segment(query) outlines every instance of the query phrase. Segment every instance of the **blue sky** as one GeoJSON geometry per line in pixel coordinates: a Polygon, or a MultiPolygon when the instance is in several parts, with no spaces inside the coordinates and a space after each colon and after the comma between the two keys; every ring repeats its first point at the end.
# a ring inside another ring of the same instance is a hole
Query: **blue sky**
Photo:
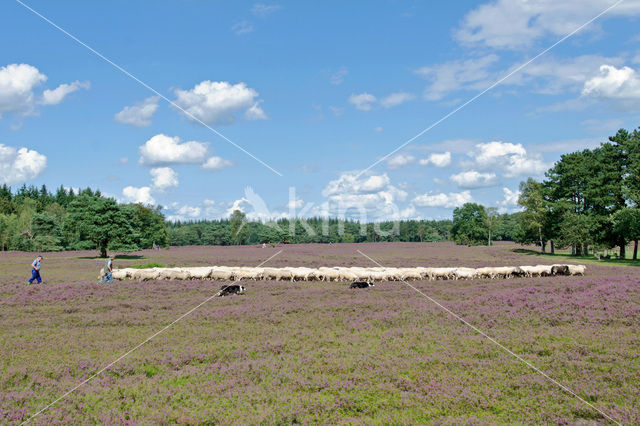
{"type": "Polygon", "coordinates": [[[613,4],[611,0],[448,2],[375,1],[357,2],[254,2],[156,1],[150,9],[147,2],[49,2],[37,0],[25,3],[159,92],[174,105],[141,85],[14,0],[0,4],[0,181],[16,187],[24,184],[97,188],[121,201],[163,205],[169,219],[220,218],[238,207],[254,218],[344,214],[368,220],[450,217],[453,208],[469,200],[513,212],[520,180],[539,178],[562,153],[594,147],[621,128],[634,129],[640,124],[640,58],[638,22],[640,1],[626,0],[391,156],[390,152],[613,4]],[[210,130],[214,129],[269,166],[268,168],[210,130]]]}

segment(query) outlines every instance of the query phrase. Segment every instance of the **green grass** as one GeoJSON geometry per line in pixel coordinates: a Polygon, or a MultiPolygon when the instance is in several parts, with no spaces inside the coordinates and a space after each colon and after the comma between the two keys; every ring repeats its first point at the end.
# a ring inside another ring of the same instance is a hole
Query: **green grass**
{"type": "Polygon", "coordinates": [[[614,258],[597,260],[593,255],[581,256],[572,255],[567,252],[556,250],[556,253],[545,253],[535,250],[518,248],[513,250],[513,252],[521,254],[547,257],[562,260],[567,260],[584,262],[602,264],[609,264],[619,266],[633,266],[640,267],[640,260],[614,258]]]}

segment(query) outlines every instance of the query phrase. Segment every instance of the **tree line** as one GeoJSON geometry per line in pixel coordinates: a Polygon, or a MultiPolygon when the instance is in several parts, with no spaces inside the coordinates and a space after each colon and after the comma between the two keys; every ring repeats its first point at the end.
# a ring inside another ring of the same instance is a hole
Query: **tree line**
{"type": "Polygon", "coordinates": [[[24,185],[14,193],[6,184],[0,187],[0,250],[51,251],[97,249],[104,258],[107,254],[107,250],[132,251],[151,247],[155,245],[166,246],[168,242],[164,218],[159,207],[151,208],[136,204],[119,204],[114,199],[105,197],[98,191],[94,191],[89,188],[77,192],[61,187],[52,194],[45,185],[39,188],[24,185]]]}
{"type": "MultiPolygon", "coordinates": [[[[548,247],[553,254],[556,247],[569,247],[573,255],[588,255],[590,250],[610,249],[619,246],[620,257],[625,259],[627,244],[634,242],[633,260],[637,258],[640,235],[640,130],[631,132],[621,129],[596,149],[588,149],[563,155],[545,174],[545,179],[538,181],[530,178],[520,184],[521,194],[518,201],[524,210],[517,215],[518,225],[513,241],[525,244],[536,243],[544,253],[548,247]]],[[[490,243],[496,214],[494,209],[486,209],[481,205],[469,203],[453,211],[452,239],[461,244],[490,243]]]]}
{"type": "Polygon", "coordinates": [[[166,222],[160,206],[153,208],[137,204],[121,204],[89,188],[77,192],[60,187],[53,194],[45,187],[23,186],[13,193],[7,185],[0,186],[0,250],[44,251],[98,249],[103,257],[109,250],[129,251],[157,246],[304,243],[412,242],[452,240],[459,244],[490,244],[497,240],[507,240],[527,244],[538,244],[543,252],[549,247],[552,253],[556,247],[570,247],[573,255],[587,255],[591,249],[606,249],[618,246],[623,258],[628,242],[635,242],[633,258],[637,258],[640,227],[640,129],[630,132],[622,129],[597,148],[566,154],[547,171],[542,182],[531,179],[521,183],[519,202],[523,211],[510,214],[501,214],[494,208],[487,208],[477,203],[468,203],[453,210],[453,220],[412,220],[369,223],[333,218],[280,219],[273,221],[249,221],[244,212],[236,211],[227,219],[180,222],[166,222]]]}

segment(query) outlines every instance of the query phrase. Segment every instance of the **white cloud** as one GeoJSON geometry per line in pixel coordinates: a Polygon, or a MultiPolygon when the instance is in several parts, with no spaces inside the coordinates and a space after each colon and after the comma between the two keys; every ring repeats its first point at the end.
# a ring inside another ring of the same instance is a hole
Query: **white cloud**
{"type": "Polygon", "coordinates": [[[36,68],[27,64],[10,64],[0,69],[0,117],[7,112],[12,112],[24,115],[29,115],[34,113],[35,109],[35,96],[33,89],[46,81],[47,77],[36,68]]]}
{"type": "MultiPolygon", "coordinates": [[[[535,42],[547,36],[561,37],[574,30],[614,3],[600,0],[530,1],[498,0],[480,5],[465,16],[460,28],[455,32],[454,37],[463,44],[479,44],[498,49],[517,49],[529,47],[535,42]]],[[[640,12],[640,2],[636,0],[622,2],[607,13],[604,17],[623,16],[638,16],[640,12]]],[[[600,27],[592,25],[585,30],[596,30],[600,27]]]]}
{"type": "Polygon", "coordinates": [[[491,186],[495,185],[497,181],[497,175],[494,173],[482,173],[472,170],[468,171],[464,171],[453,175],[449,178],[460,187],[463,188],[475,188],[491,186]]]}
{"type": "Polygon", "coordinates": [[[84,82],[76,81],[70,84],[63,84],[59,85],[56,89],[52,90],[45,90],[42,95],[42,99],[41,103],[44,105],[56,105],[62,102],[67,95],[81,89],[90,89],[90,82],[84,82]]]}
{"type": "Polygon", "coordinates": [[[478,89],[486,87],[489,83],[489,79],[493,74],[489,70],[492,65],[498,61],[499,57],[494,54],[490,54],[483,57],[452,61],[433,66],[426,66],[416,70],[416,73],[428,79],[431,83],[425,90],[424,95],[425,99],[434,101],[441,99],[450,92],[462,89],[478,89]]]}
{"type": "Polygon", "coordinates": [[[420,195],[413,199],[414,204],[420,207],[437,207],[452,208],[459,207],[466,203],[473,202],[473,198],[468,190],[458,193],[429,193],[420,195]]]}
{"type": "Polygon", "coordinates": [[[194,141],[181,143],[179,137],[170,137],[163,134],[159,134],[154,136],[143,145],[139,149],[141,155],[140,159],[140,163],[148,166],[174,164],[194,164],[201,163],[205,160],[208,150],[208,144],[194,141]]]}
{"type": "Polygon", "coordinates": [[[611,65],[602,65],[599,70],[599,74],[585,82],[582,92],[582,96],[591,96],[603,99],[636,99],[640,99],[640,79],[636,71],[629,67],[625,66],[621,68],[617,68],[611,65]]]}
{"type": "Polygon", "coordinates": [[[515,190],[513,191],[508,188],[504,187],[503,189],[504,199],[497,204],[506,207],[513,207],[518,206],[518,200],[521,194],[520,190],[515,190]]]}
{"type": "Polygon", "coordinates": [[[392,157],[387,160],[387,167],[391,169],[397,169],[411,164],[415,161],[415,157],[408,155],[403,154],[399,154],[392,157]]]}
{"type": "Polygon", "coordinates": [[[192,90],[175,90],[177,97],[175,103],[182,109],[206,124],[229,124],[234,121],[236,113],[244,110],[246,119],[263,119],[267,117],[258,104],[258,92],[248,87],[244,82],[233,84],[224,81],[214,82],[206,80],[198,84],[192,90]]]}
{"type": "Polygon", "coordinates": [[[370,94],[365,92],[360,94],[352,94],[348,99],[349,103],[355,106],[355,108],[363,111],[367,111],[371,110],[372,106],[376,101],[376,97],[370,94]]]}
{"type": "Polygon", "coordinates": [[[157,110],[159,98],[157,97],[150,97],[132,106],[125,106],[124,109],[117,113],[114,118],[118,123],[131,125],[137,127],[145,127],[151,125],[151,119],[157,110]]]}
{"type": "Polygon", "coordinates": [[[264,18],[277,11],[283,7],[279,5],[260,3],[255,3],[250,10],[252,14],[259,17],[264,18]]]}
{"type": "Polygon", "coordinates": [[[373,129],[376,132],[381,132],[383,131],[383,127],[382,126],[378,126],[373,129]]]}
{"type": "Polygon", "coordinates": [[[126,202],[135,203],[139,203],[147,205],[153,205],[156,203],[154,198],[151,195],[151,187],[138,187],[128,186],[122,189],[122,194],[126,202]]]}
{"type": "Polygon", "coordinates": [[[163,167],[159,168],[154,168],[149,171],[151,175],[154,189],[163,190],[171,187],[175,187],[179,185],[178,174],[174,170],[169,167],[163,167]]]}
{"type": "Polygon", "coordinates": [[[179,215],[184,216],[191,218],[196,218],[200,216],[203,210],[199,207],[195,207],[186,205],[178,209],[177,212],[179,215]]]}
{"type": "Polygon", "coordinates": [[[260,106],[258,102],[255,102],[250,108],[245,111],[245,118],[248,120],[262,120],[267,119],[267,116],[260,106]]]}
{"type": "Polygon", "coordinates": [[[540,155],[533,155],[528,153],[522,144],[515,144],[498,141],[493,141],[488,143],[480,143],[476,145],[476,150],[472,155],[475,159],[474,165],[479,168],[484,169],[500,169],[504,170],[504,176],[510,178],[524,175],[533,176],[538,176],[543,174],[551,165],[545,162],[540,155]]]}
{"type": "Polygon", "coordinates": [[[208,170],[221,170],[228,167],[232,166],[234,164],[230,161],[217,156],[211,156],[202,166],[202,168],[208,170]]]}
{"type": "Polygon", "coordinates": [[[387,174],[377,175],[366,174],[358,176],[356,172],[345,172],[337,179],[329,182],[322,192],[323,197],[327,197],[327,202],[315,208],[313,214],[325,215],[329,213],[335,215],[347,215],[356,217],[364,221],[373,219],[386,218],[398,215],[400,210],[397,206],[398,202],[403,201],[408,197],[406,192],[392,185],[387,174]]]}
{"type": "Polygon", "coordinates": [[[428,158],[419,160],[419,164],[423,166],[433,165],[437,167],[442,168],[448,166],[451,162],[451,152],[448,151],[443,153],[434,153],[430,154],[428,158]]]}
{"type": "Polygon", "coordinates": [[[411,100],[416,97],[412,94],[404,92],[396,92],[398,93],[393,93],[381,99],[380,103],[383,107],[388,108],[396,106],[411,100]]]}
{"type": "Polygon", "coordinates": [[[15,113],[24,116],[33,115],[37,113],[36,104],[45,105],[55,105],[61,103],[67,95],[81,89],[87,89],[91,86],[89,82],[84,82],[76,81],[69,84],[65,83],[52,90],[48,89],[44,90],[41,94],[37,95],[34,90],[43,83],[47,81],[47,76],[40,72],[36,67],[26,64],[10,64],[0,69],[0,119],[3,113],[15,113]]]}
{"type": "MultiPolygon", "coordinates": [[[[622,58],[606,57],[598,55],[582,55],[577,57],[557,59],[551,56],[547,56],[531,63],[505,81],[503,84],[519,85],[527,88],[530,92],[551,95],[561,94],[567,90],[577,92],[581,90],[585,82],[598,72],[601,64],[605,62],[616,64],[622,64],[622,58]]],[[[514,64],[511,68],[501,73],[506,75],[522,64],[514,64]]],[[[498,80],[498,74],[494,78],[498,80]]]]}
{"type": "Polygon", "coordinates": [[[244,20],[243,20],[239,22],[238,22],[231,27],[231,29],[235,34],[240,35],[251,33],[254,29],[253,25],[248,21],[244,20]]]}
{"type": "Polygon", "coordinates": [[[24,147],[18,148],[4,145],[0,143],[0,183],[10,185],[23,182],[36,177],[45,170],[47,162],[47,157],[34,150],[30,150],[24,147]]]}

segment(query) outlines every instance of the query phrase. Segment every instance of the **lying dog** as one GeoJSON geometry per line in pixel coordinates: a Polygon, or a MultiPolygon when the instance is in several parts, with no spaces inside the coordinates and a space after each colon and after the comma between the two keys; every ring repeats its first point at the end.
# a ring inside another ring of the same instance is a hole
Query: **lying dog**
{"type": "Polygon", "coordinates": [[[221,297],[234,294],[241,294],[245,291],[245,287],[241,285],[225,285],[227,286],[222,286],[221,289],[217,295],[221,297]]]}
{"type": "Polygon", "coordinates": [[[367,288],[372,287],[375,285],[373,284],[368,282],[362,281],[355,281],[357,282],[353,282],[349,287],[350,289],[361,288],[367,288]]]}

